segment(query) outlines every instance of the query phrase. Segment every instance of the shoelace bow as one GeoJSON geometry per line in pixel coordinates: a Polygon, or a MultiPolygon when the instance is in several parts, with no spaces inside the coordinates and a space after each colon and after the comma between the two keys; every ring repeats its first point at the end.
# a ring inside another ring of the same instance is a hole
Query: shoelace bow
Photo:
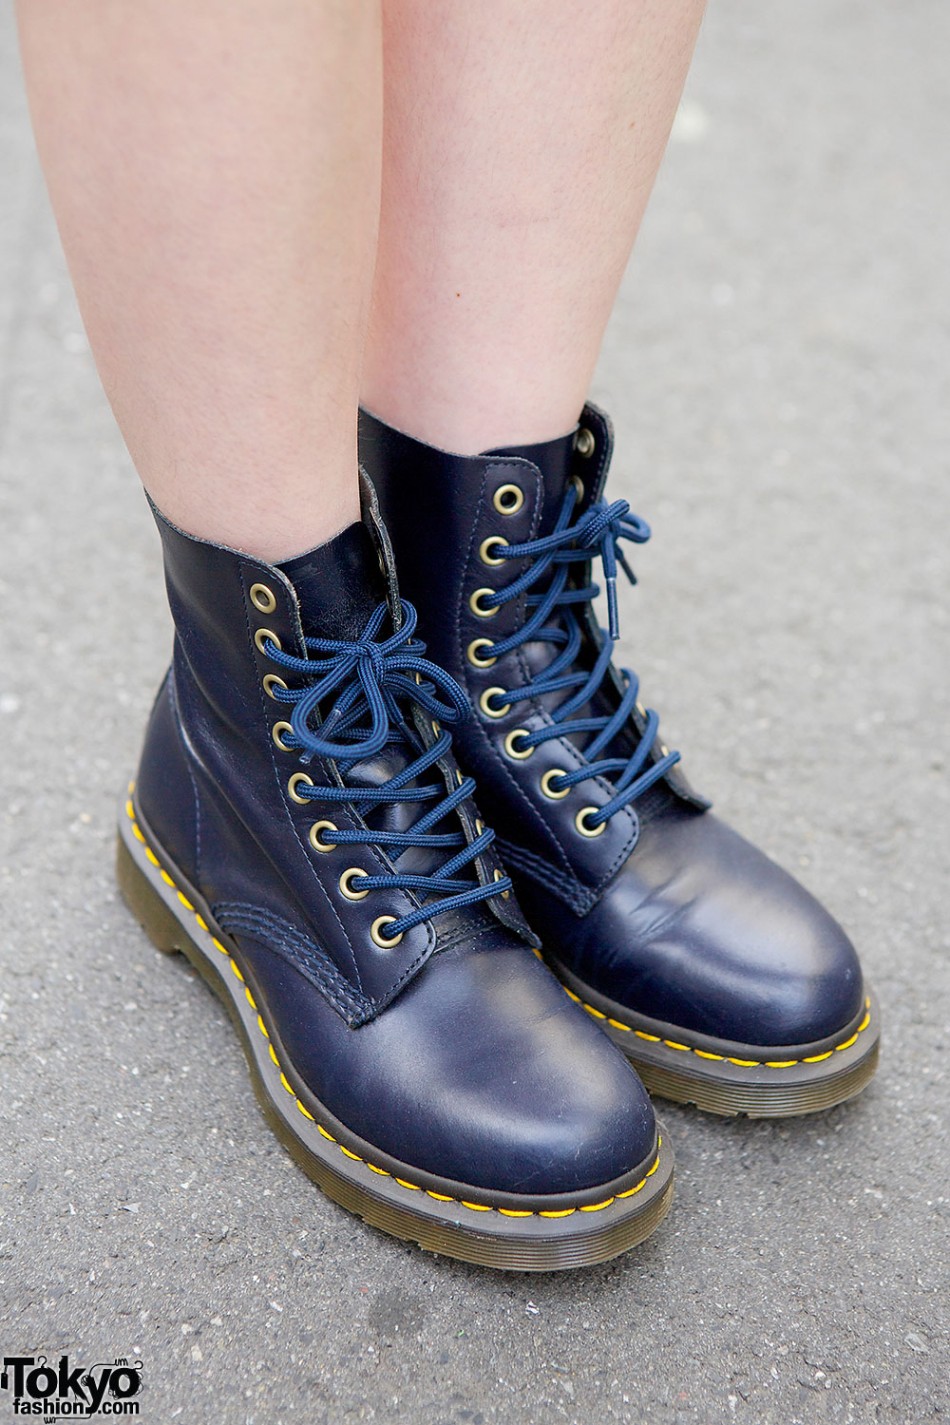
{"type": "Polygon", "coordinates": [[[497,700],[512,704],[559,692],[569,694],[550,714],[552,724],[522,736],[518,744],[526,750],[563,735],[593,734],[582,750],[587,765],[552,779],[552,790],[561,791],[595,777],[609,777],[616,794],[586,821],[590,827],[601,825],[658,781],[680,760],[679,752],[671,751],[644,770],[659,730],[659,716],[654,710],[646,710],[646,725],[634,752],[628,758],[601,755],[628,721],[637,702],[640,681],[631,669],[620,669],[625,688],[617,708],[609,715],[581,717],[572,716],[594,698],[608,672],[619,629],[616,586],[618,562],[632,584],[637,581],[620,545],[621,539],[643,545],[651,536],[647,522],[631,513],[627,500],[597,501],[572,524],[571,520],[580,498],[574,484],[569,485],[553,531],[548,535],[518,544],[496,545],[496,554],[506,560],[528,559],[529,567],[512,583],[481,600],[485,608],[500,607],[525,593],[530,616],[510,637],[493,643],[490,654],[497,659],[530,641],[545,642],[562,648],[547,666],[521,687],[496,694],[497,700]],[[583,644],[582,625],[572,606],[587,604],[599,594],[601,588],[591,581],[579,588],[569,588],[570,566],[600,558],[604,569],[609,619],[609,632],[590,671],[571,671],[583,644]],[[550,574],[550,582],[544,592],[529,592],[550,574]]]}
{"type": "Polygon", "coordinates": [[[506,875],[486,886],[460,874],[495,841],[495,832],[487,828],[469,843],[462,829],[438,832],[431,830],[456,811],[475,789],[474,779],[465,777],[447,794],[444,782],[415,783],[451,749],[451,735],[440,726],[470,714],[464,691],[448,673],[424,658],[425,644],[412,638],[418,618],[412,604],[402,600],[403,625],[386,639],[376,639],[388,611],[385,604],[378,605],[357,640],[340,640],[306,637],[306,659],[289,654],[265,639],[266,656],[285,669],[309,680],[299,689],[272,688],[275,699],[293,706],[285,745],[299,749],[304,765],[319,757],[333,760],[344,785],[299,784],[296,794],[314,802],[351,804],[361,818],[373,808],[402,802],[433,803],[405,832],[368,827],[325,831],[321,839],[328,845],[370,845],[384,848],[394,865],[407,847],[460,849],[429,875],[392,872],[360,877],[360,890],[403,889],[438,898],[387,924],[387,936],[398,937],[415,925],[453,909],[464,907],[509,891],[513,883],[506,875]],[[377,787],[346,786],[347,774],[355,765],[394,745],[416,752],[420,741],[405,716],[414,703],[440,725],[435,741],[389,780],[377,787]]]}

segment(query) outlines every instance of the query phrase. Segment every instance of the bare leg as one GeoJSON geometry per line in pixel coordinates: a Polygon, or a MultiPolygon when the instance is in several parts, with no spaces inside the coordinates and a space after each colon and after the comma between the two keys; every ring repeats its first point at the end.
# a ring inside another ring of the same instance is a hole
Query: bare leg
{"type": "Polygon", "coordinates": [[[105,387],[141,477],[161,509],[185,529],[272,559],[286,557],[330,537],[358,515],[355,419],[378,217],[381,108],[379,0],[201,0],[88,0],[80,5],[18,0],[21,40],[38,143],[87,328],[105,387]]]}
{"type": "Polygon", "coordinates": [[[382,226],[363,392],[369,410],[416,437],[466,455],[497,445],[550,439],[570,429],[586,396],[608,316],[664,150],[701,19],[704,0],[479,0],[479,4],[432,4],[430,0],[385,0],[385,123],[382,226]]]}

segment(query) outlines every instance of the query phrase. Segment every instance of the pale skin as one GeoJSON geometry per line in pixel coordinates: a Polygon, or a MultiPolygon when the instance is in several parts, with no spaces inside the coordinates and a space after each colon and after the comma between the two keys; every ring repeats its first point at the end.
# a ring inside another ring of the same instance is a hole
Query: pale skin
{"type": "Polygon", "coordinates": [[[188,0],[17,0],[21,42],[37,141],[89,339],[109,398],[143,484],[161,509],[185,530],[277,561],[328,540],[358,516],[356,418],[358,401],[411,435],[462,453],[555,437],[571,428],[585,398],[604,330],[661,159],[701,20],[703,0],[473,0],[188,0]]]}

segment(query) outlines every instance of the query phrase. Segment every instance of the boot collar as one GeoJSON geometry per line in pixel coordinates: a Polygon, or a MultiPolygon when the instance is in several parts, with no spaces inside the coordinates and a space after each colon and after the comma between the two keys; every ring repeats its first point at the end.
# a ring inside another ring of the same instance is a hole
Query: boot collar
{"type": "Polygon", "coordinates": [[[586,404],[579,421],[567,434],[550,441],[523,445],[502,447],[485,452],[481,458],[490,460],[515,458],[526,461],[538,471],[541,483],[540,505],[537,518],[537,535],[542,536],[552,531],[562,506],[565,492],[570,479],[577,479],[584,489],[583,508],[599,499],[604,487],[613,446],[613,432],[609,417],[592,404],[586,404]]]}

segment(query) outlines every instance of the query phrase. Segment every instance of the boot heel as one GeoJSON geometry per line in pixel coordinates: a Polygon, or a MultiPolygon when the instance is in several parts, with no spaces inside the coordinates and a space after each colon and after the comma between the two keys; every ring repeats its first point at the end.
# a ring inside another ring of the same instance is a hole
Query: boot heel
{"type": "Polygon", "coordinates": [[[182,951],[183,930],[173,914],[164,904],[134,860],[120,835],[117,841],[116,874],[119,889],[127,905],[157,948],[164,953],[171,954],[182,951]]]}

